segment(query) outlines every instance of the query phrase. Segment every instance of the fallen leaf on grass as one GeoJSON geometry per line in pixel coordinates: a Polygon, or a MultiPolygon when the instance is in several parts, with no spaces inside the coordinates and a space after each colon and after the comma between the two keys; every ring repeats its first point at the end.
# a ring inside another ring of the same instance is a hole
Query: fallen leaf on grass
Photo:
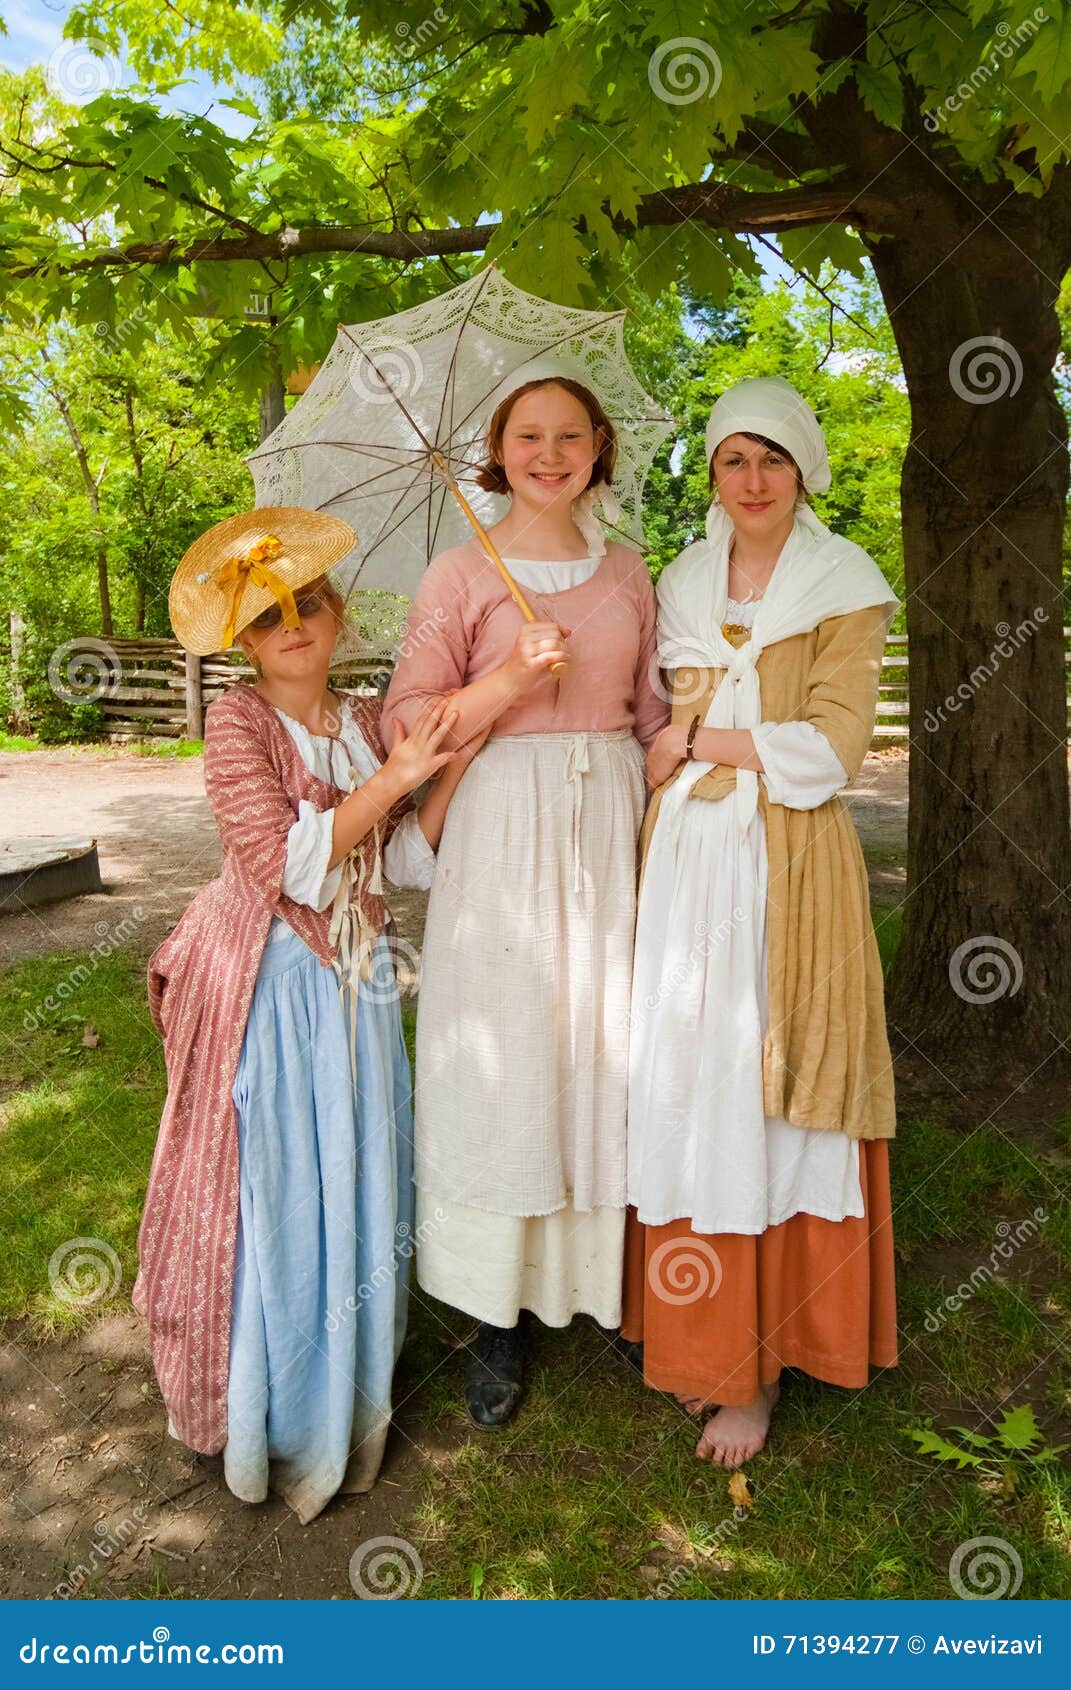
{"type": "Polygon", "coordinates": [[[96,1048],[100,1043],[100,1036],[92,1026],[86,1025],[83,1030],[81,1042],[83,1048],[96,1048]]]}
{"type": "Polygon", "coordinates": [[[754,1500],[750,1482],[742,1470],[737,1470],[732,1473],[728,1481],[728,1491],[729,1497],[734,1507],[743,1507],[749,1511],[753,1510],[754,1500]]]}

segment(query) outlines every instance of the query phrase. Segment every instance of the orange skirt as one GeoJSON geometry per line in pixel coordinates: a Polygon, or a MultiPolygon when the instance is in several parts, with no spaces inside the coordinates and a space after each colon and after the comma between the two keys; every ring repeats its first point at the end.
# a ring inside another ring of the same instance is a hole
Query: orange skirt
{"type": "Polygon", "coordinates": [[[865,1215],[832,1221],[801,1213],[759,1235],[696,1233],[685,1219],[654,1227],[642,1225],[630,1207],[626,1226],[623,1337],[644,1343],[644,1381],[656,1389],[699,1397],[717,1404],[747,1405],[788,1366],[832,1384],[856,1388],[867,1384],[869,1366],[891,1367],[897,1360],[894,1264],[887,1139],[860,1142],[859,1172],[865,1215]]]}

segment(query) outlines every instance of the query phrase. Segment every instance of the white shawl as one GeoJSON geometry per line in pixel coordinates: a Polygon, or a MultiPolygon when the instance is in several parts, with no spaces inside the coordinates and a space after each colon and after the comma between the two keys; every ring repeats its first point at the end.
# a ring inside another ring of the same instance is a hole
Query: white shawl
{"type": "MultiPolygon", "coordinates": [[[[726,617],[729,550],[734,525],[721,506],[712,503],[707,516],[707,539],[691,545],[665,570],[657,584],[659,666],[669,671],[688,665],[725,669],[729,672],[715,694],[703,725],[709,728],[752,728],[762,721],[758,659],[767,645],[813,629],[824,620],[882,603],[894,609],[899,603],[874,560],[857,544],[833,534],[807,505],[800,508],[756,613],[749,641],[735,648],[721,632],[726,617]]],[[[663,796],[645,878],[657,879],[656,847],[660,838],[671,842],[682,808],[696,782],[715,765],[689,760],[663,796]]],[[[741,831],[745,831],[758,805],[758,774],[741,768],[737,776],[737,808],[741,831]]]]}

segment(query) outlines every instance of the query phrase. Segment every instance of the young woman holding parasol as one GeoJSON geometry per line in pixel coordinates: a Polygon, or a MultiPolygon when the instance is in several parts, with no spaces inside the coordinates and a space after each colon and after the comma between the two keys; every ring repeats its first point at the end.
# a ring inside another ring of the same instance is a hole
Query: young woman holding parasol
{"type": "Polygon", "coordinates": [[[518,1405],[523,1379],[522,1309],[557,1327],[584,1311],[609,1328],[618,1327],[624,1226],[627,1021],[635,908],[635,846],[644,806],[644,753],[668,718],[666,703],[653,686],[654,600],[648,571],[635,550],[604,538],[593,504],[610,492],[617,443],[613,427],[595,393],[551,362],[522,370],[490,418],[482,485],[510,496],[509,512],[488,533],[537,620],[528,623],[478,537],[433,558],[414,600],[406,643],[387,696],[384,720],[412,724],[429,701],[449,694],[459,741],[491,727],[491,736],[464,776],[445,823],[429,902],[417,1036],[416,1167],[421,1287],[481,1322],[467,1382],[468,1408],[478,1425],[502,1425],[518,1405]]]}

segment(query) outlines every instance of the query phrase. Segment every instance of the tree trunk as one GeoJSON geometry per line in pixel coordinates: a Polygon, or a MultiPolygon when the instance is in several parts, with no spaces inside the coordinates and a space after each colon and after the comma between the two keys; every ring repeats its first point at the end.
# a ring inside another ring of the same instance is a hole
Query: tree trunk
{"type": "Polygon", "coordinates": [[[262,444],[285,418],[285,384],[280,361],[273,351],[271,372],[260,392],[259,405],[259,439],[262,444]]]}
{"type": "Polygon", "coordinates": [[[1071,1015],[1071,830],[1068,795],[1066,686],[1062,629],[1062,527],[1068,483],[1067,432],[1051,374],[1060,345],[1055,300],[1063,259],[1045,251],[1036,217],[1031,250],[1019,221],[1014,240],[981,216],[961,252],[939,261],[925,235],[875,242],[872,256],[902,360],[911,403],[911,436],[902,474],[911,720],[908,880],[902,943],[890,985],[890,1033],[901,1051],[916,1049],[948,1082],[992,1087],[995,1107],[1028,1075],[1043,1083],[1065,1076],[1071,1015]]]}

